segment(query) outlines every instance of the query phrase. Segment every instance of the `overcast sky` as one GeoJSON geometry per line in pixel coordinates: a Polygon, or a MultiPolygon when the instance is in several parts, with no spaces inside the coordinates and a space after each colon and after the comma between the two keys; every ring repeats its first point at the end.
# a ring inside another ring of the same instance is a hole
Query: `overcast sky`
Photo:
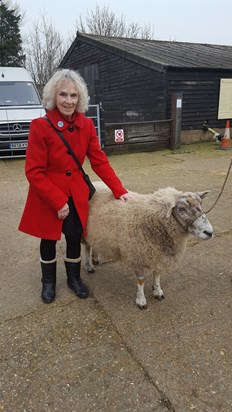
{"type": "Polygon", "coordinates": [[[147,23],[151,25],[155,39],[215,44],[232,45],[232,0],[138,0],[97,0],[65,0],[61,2],[57,0],[14,0],[20,6],[20,10],[25,11],[25,23],[22,30],[27,33],[33,28],[33,23],[41,21],[41,13],[46,16],[47,23],[52,23],[55,30],[59,32],[64,39],[67,39],[76,32],[76,23],[81,15],[83,20],[88,10],[94,10],[97,3],[100,7],[109,6],[109,10],[114,12],[117,17],[125,16],[126,22],[129,23],[133,22],[138,23],[142,26],[147,23]]]}

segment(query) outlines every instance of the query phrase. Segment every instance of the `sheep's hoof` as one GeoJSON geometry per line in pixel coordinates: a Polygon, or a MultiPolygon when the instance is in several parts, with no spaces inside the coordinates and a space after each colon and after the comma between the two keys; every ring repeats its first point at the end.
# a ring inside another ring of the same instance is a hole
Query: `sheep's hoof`
{"type": "Polygon", "coordinates": [[[137,298],[136,301],[136,305],[140,308],[138,309],[144,310],[142,309],[147,309],[147,303],[146,299],[137,298]]]}
{"type": "Polygon", "coordinates": [[[85,270],[86,269],[88,273],[94,273],[95,271],[95,269],[93,265],[88,264],[85,266],[85,270]]]}
{"type": "Polygon", "coordinates": [[[163,291],[159,286],[159,288],[155,288],[153,285],[153,293],[152,291],[154,298],[160,301],[162,301],[165,297],[163,291]]]}
{"type": "Polygon", "coordinates": [[[147,304],[143,305],[141,305],[137,304],[137,305],[140,310],[147,309],[147,304]]]}
{"type": "Polygon", "coordinates": [[[156,298],[154,299],[156,299],[160,301],[161,301],[166,298],[165,297],[164,295],[158,295],[154,297],[156,298]]]}

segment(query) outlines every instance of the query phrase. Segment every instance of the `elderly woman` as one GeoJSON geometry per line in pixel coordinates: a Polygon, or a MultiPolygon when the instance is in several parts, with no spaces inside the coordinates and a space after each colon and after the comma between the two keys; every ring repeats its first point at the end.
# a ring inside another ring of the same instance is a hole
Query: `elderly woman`
{"type": "Polygon", "coordinates": [[[81,236],[85,236],[89,205],[88,206],[89,189],[83,178],[83,175],[54,128],[58,129],[63,135],[82,165],[87,155],[93,170],[105,183],[112,191],[115,198],[125,201],[129,199],[130,195],[121,182],[110,165],[105,153],[101,150],[93,122],[83,114],[88,110],[88,92],[85,82],[77,72],[67,69],[57,71],[48,82],[44,88],[43,95],[43,103],[47,111],[47,118],[37,118],[31,122],[25,166],[25,173],[29,183],[29,190],[23,214],[19,226],[19,230],[33,236],[40,238],[40,258],[42,273],[42,299],[44,303],[50,303],[55,299],[56,281],[56,244],[63,232],[66,242],[66,255],[64,259],[66,270],[68,287],[73,290],[79,298],[87,298],[89,294],[88,287],[82,282],[80,270],[81,266],[81,236]]]}

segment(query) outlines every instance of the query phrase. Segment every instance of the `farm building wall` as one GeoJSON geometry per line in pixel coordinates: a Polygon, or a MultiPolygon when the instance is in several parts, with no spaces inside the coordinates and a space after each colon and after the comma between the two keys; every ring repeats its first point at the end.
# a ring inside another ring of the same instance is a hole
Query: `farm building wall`
{"type": "Polygon", "coordinates": [[[232,78],[232,71],[212,70],[201,70],[197,69],[193,70],[187,69],[183,70],[173,69],[169,69],[167,73],[167,116],[171,116],[171,95],[177,91],[181,93],[183,97],[182,104],[182,121],[181,125],[182,135],[182,141],[187,142],[189,136],[190,141],[199,140],[207,140],[207,136],[211,139],[211,135],[204,132],[202,132],[202,125],[208,121],[209,127],[221,130],[225,129],[225,120],[218,120],[218,109],[220,86],[220,78],[232,78]]]}
{"type": "MultiPolygon", "coordinates": [[[[129,61],[125,52],[125,57],[120,56],[115,49],[106,51],[103,46],[94,45],[87,41],[79,39],[64,62],[62,67],[67,67],[79,70],[87,83],[90,96],[90,104],[101,104],[105,127],[109,124],[119,124],[169,120],[171,116],[172,93],[182,93],[182,101],[181,143],[189,143],[195,141],[212,140],[211,134],[202,130],[203,123],[207,121],[210,127],[216,129],[219,133],[223,134],[225,126],[225,120],[218,120],[218,103],[221,78],[232,78],[232,70],[177,68],[168,67],[163,72],[147,67],[141,63],[129,61]]],[[[110,131],[111,139],[112,144],[112,136],[110,131]]]]}
{"type": "Polygon", "coordinates": [[[166,120],[166,84],[165,73],[161,73],[148,68],[142,65],[132,62],[117,55],[92,46],[86,43],[78,42],[63,66],[79,70],[87,83],[90,95],[90,103],[94,104],[101,103],[104,113],[104,119],[105,123],[113,123],[162,120],[166,120]]]}

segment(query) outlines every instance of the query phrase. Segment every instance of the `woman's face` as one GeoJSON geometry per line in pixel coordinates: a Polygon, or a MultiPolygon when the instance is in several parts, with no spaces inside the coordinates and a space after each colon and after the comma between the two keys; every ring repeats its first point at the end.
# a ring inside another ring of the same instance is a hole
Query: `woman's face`
{"type": "Polygon", "coordinates": [[[56,104],[56,106],[64,118],[68,120],[72,117],[73,113],[75,112],[79,97],[78,96],[78,92],[75,85],[72,81],[63,81],[57,91],[55,100],[56,104]]]}

